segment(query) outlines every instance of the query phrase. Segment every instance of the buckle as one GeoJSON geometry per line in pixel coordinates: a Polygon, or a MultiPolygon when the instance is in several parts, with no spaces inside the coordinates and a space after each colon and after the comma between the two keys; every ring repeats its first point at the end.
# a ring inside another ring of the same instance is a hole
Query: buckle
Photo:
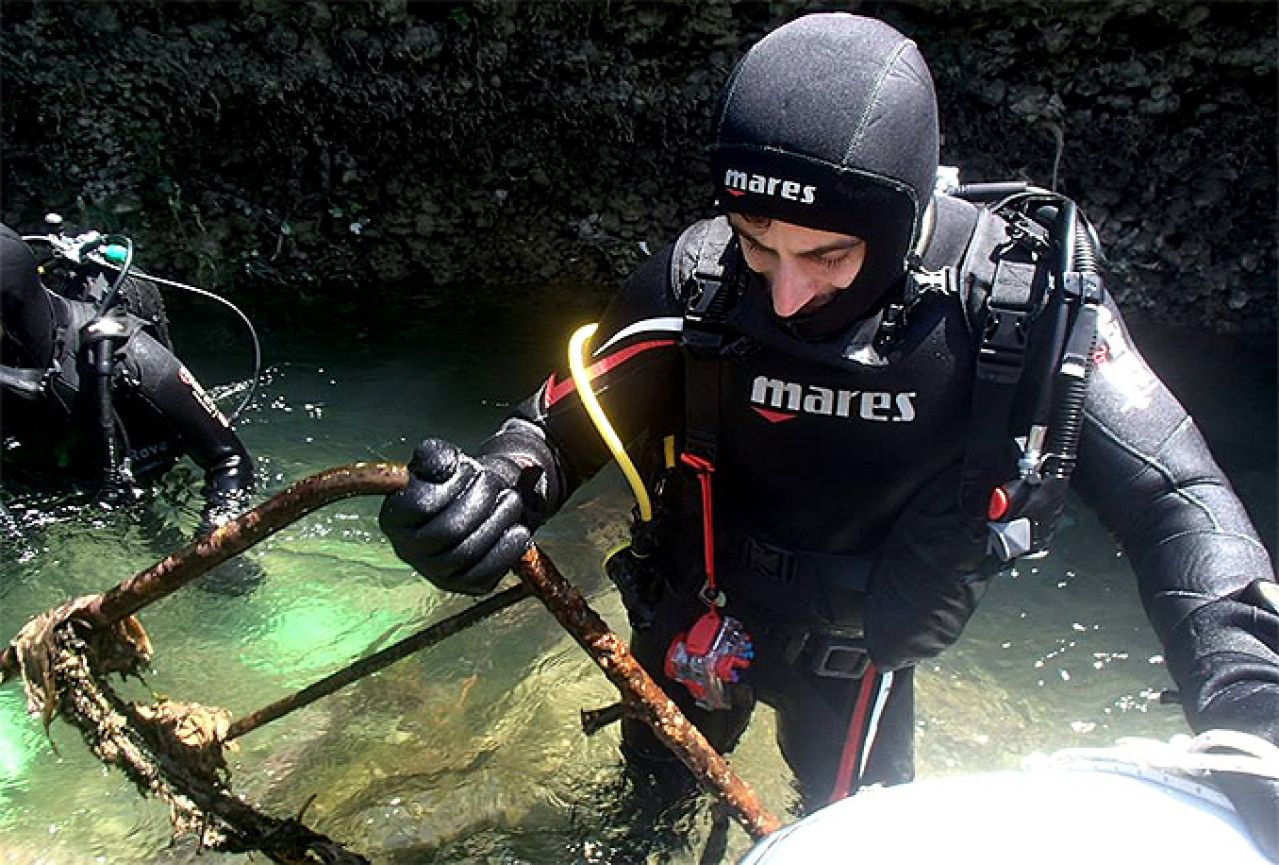
{"type": "Polygon", "coordinates": [[[786,550],[764,543],[748,536],[744,544],[743,555],[746,565],[760,575],[784,583],[790,583],[794,577],[795,557],[786,550]]]}
{"type": "Polygon", "coordinates": [[[1020,380],[1027,342],[1026,325],[1026,314],[1017,310],[991,308],[988,313],[977,361],[977,375],[979,379],[1005,384],[1013,384],[1020,380]]]}
{"type": "Polygon", "coordinates": [[[708,312],[717,297],[724,287],[723,281],[719,276],[694,273],[690,279],[690,295],[687,307],[687,313],[690,317],[700,321],[708,312]]]}
{"type": "Polygon", "coordinates": [[[709,580],[706,580],[698,592],[698,598],[710,608],[721,608],[726,605],[727,599],[723,592],[716,587],[712,586],[709,580]]]}
{"type": "Polygon", "coordinates": [[[863,677],[870,663],[870,657],[859,638],[832,636],[822,636],[814,651],[811,668],[812,673],[820,677],[846,679],[859,679],[863,677]]]}
{"type": "Polygon", "coordinates": [[[907,272],[905,287],[904,303],[908,308],[921,295],[931,292],[945,294],[956,294],[954,268],[949,265],[935,271],[929,271],[920,266],[907,272]]]}

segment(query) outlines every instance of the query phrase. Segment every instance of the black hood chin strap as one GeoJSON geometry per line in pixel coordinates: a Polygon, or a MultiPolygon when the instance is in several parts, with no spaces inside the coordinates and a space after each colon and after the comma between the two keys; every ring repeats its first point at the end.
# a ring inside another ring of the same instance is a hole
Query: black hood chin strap
{"type": "Polygon", "coordinates": [[[918,269],[920,260],[932,237],[936,223],[936,204],[930,203],[921,222],[920,235],[913,250],[905,255],[898,255],[896,249],[876,256],[874,245],[868,245],[866,261],[853,282],[824,307],[811,313],[783,318],[773,315],[776,325],[794,338],[804,341],[824,340],[848,331],[853,326],[878,314],[892,301],[909,307],[915,298],[906,296],[907,271],[918,269]]]}

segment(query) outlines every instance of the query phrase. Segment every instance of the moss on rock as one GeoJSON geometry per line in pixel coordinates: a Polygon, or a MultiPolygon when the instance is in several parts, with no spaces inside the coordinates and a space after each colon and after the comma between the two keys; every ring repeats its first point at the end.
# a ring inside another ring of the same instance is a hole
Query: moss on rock
{"type": "MultiPolygon", "coordinates": [[[[740,53],[765,32],[813,3],[550,3],[504,0],[449,4],[393,0],[219,3],[136,0],[97,4],[5,2],[0,74],[3,89],[4,217],[30,228],[45,210],[134,235],[150,267],[237,292],[265,284],[307,287],[312,294],[353,286],[391,291],[428,303],[472,289],[540,286],[557,302],[597,285],[600,297],[649,249],[665,242],[710,204],[703,147],[714,96],[740,53]]],[[[1159,318],[1225,329],[1275,329],[1275,6],[1266,2],[1002,3],[950,0],[943,2],[861,4],[916,38],[933,66],[943,107],[944,157],[972,180],[1024,177],[1074,195],[1097,223],[1119,278],[1121,302],[1159,318]]]]}

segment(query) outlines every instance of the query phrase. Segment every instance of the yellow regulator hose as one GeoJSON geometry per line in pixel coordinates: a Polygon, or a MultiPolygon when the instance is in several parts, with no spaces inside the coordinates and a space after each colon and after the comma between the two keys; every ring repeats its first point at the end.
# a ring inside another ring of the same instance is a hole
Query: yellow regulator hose
{"type": "Polygon", "coordinates": [[[568,350],[568,359],[571,375],[587,413],[623,473],[635,496],[641,521],[648,522],[652,520],[652,507],[648,492],[634,464],[592,390],[586,366],[589,355],[588,342],[597,330],[597,322],[581,326],[571,337],[568,350]]]}

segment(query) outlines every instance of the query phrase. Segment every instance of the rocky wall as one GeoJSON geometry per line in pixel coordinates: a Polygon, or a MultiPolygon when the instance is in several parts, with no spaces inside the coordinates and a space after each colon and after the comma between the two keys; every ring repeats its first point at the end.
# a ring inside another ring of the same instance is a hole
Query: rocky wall
{"type": "MultiPolygon", "coordinates": [[[[85,224],[129,231],[149,268],[257,299],[405,297],[422,304],[520,289],[530,300],[597,302],[637,260],[710,207],[703,144],[715,93],[741,52],[768,29],[815,5],[803,3],[476,2],[162,2],[73,3],[4,1],[0,63],[4,219],[31,230],[51,208],[85,224]]],[[[1275,330],[1276,275],[1275,195],[1276,7],[1273,3],[1105,2],[952,2],[847,4],[888,20],[918,40],[937,77],[943,115],[943,157],[972,180],[1022,177],[1076,196],[1098,227],[1119,279],[1111,281],[1124,305],[1163,320],[1199,323],[1220,330],[1275,330]]]]}

